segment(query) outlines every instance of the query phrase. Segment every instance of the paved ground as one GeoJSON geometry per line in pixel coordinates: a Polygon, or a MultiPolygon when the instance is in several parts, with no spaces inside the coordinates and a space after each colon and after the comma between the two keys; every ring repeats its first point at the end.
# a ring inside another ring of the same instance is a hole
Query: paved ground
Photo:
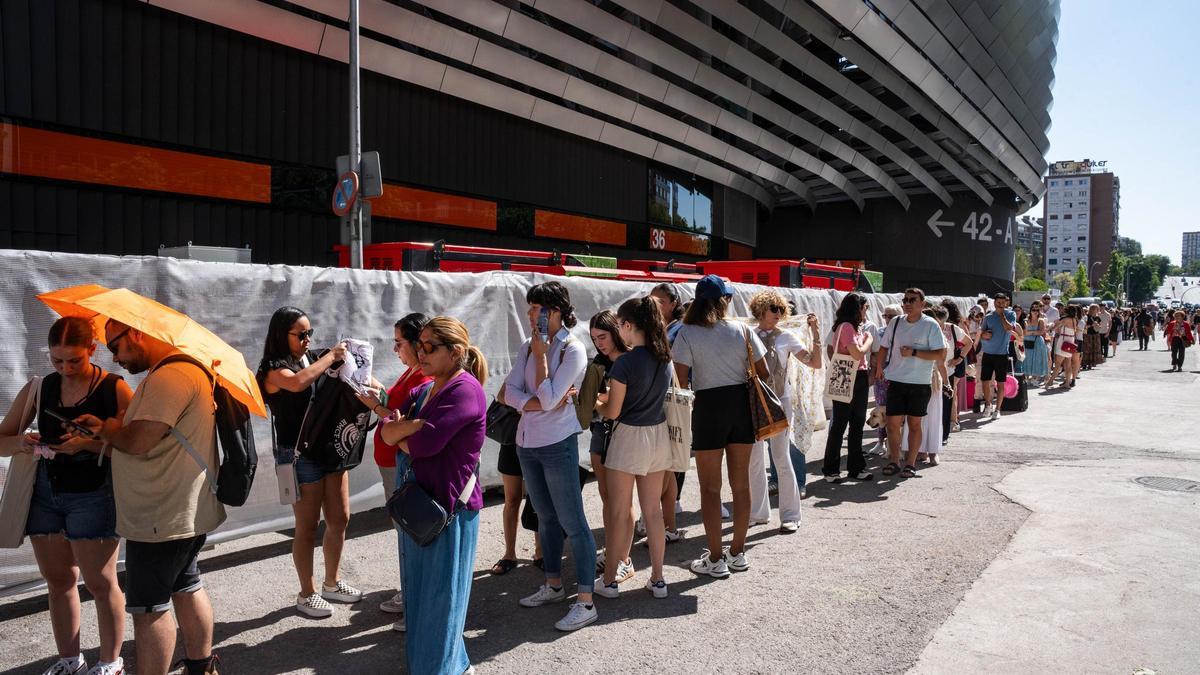
{"type": "MultiPolygon", "coordinates": [[[[774,526],[751,529],[751,570],[722,581],[696,578],[685,567],[702,546],[694,479],[684,489],[686,540],[668,547],[670,599],[656,601],[640,588],[647,575],[643,570],[617,600],[599,599],[600,623],[571,635],[558,634],[552,626],[566,606],[526,610],[515,601],[538,584],[537,570],[526,565],[501,578],[483,572],[502,552],[498,505],[492,500],[484,512],[472,605],[467,624],[467,647],[480,672],[541,672],[564,667],[576,672],[775,672],[932,673],[1060,671],[1129,673],[1141,666],[1166,674],[1200,671],[1200,590],[1193,572],[1200,555],[1199,494],[1156,491],[1130,482],[1136,476],[1200,477],[1200,451],[1184,421],[1200,419],[1200,382],[1192,353],[1187,373],[1167,374],[1165,352],[1123,353],[1091,374],[1071,393],[1032,393],[1030,411],[988,423],[967,422],[944,452],[944,463],[916,479],[845,485],[811,484],[799,535],[778,535],[774,526]]],[[[295,587],[286,532],[257,536],[210,551],[201,562],[218,610],[218,648],[228,673],[391,673],[403,671],[403,640],[375,605],[390,595],[395,575],[395,536],[378,510],[355,518],[345,554],[345,577],[371,593],[367,600],[324,621],[302,619],[289,606],[295,587]]],[[[43,595],[30,595],[0,602],[0,671],[38,674],[53,656],[43,595]]],[[[91,602],[84,604],[84,643],[93,658],[97,643],[91,602]]],[[[594,484],[584,490],[593,524],[600,522],[594,484]]],[[[634,553],[639,570],[646,565],[645,548],[634,553]]],[[[532,554],[530,537],[522,534],[523,556],[532,554]]],[[[819,462],[809,462],[810,477],[819,472],[819,462]]]]}

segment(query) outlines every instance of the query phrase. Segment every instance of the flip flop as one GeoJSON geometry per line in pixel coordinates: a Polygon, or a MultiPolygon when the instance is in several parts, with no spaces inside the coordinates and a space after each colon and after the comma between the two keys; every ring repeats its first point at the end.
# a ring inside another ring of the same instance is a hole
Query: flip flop
{"type": "Polygon", "coordinates": [[[500,576],[505,574],[517,567],[517,560],[501,558],[491,567],[491,575],[500,576]]]}
{"type": "Polygon", "coordinates": [[[882,474],[886,476],[891,476],[901,472],[901,467],[897,463],[893,462],[885,466],[882,470],[882,474]]]}

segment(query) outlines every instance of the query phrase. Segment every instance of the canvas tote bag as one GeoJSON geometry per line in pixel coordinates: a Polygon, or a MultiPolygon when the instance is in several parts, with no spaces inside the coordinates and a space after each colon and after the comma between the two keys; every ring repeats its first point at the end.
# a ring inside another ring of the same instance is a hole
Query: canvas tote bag
{"type": "MultiPolygon", "coordinates": [[[[38,457],[29,453],[19,452],[11,457],[2,495],[0,495],[0,548],[18,548],[23,544],[28,513],[37,473],[38,457]]],[[[19,436],[23,435],[29,428],[36,417],[41,389],[41,378],[35,375],[29,382],[29,393],[22,415],[19,436]]]]}
{"type": "Polygon", "coordinates": [[[673,364],[669,363],[668,367],[671,372],[671,384],[666,393],[664,409],[670,442],[670,455],[674,464],[684,467],[676,471],[687,469],[691,452],[692,436],[692,411],[694,403],[694,394],[692,390],[681,387],[673,364]]]}
{"type": "Polygon", "coordinates": [[[840,325],[835,330],[835,342],[832,355],[827,366],[825,394],[830,400],[849,404],[853,399],[855,379],[859,374],[859,361],[847,354],[838,353],[841,332],[840,325]]]}

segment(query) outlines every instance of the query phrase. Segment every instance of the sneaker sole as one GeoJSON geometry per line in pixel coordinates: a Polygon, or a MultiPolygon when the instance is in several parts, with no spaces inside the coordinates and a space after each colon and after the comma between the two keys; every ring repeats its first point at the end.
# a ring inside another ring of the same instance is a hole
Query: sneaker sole
{"type": "Polygon", "coordinates": [[[565,593],[562,597],[541,602],[534,604],[528,604],[523,600],[519,601],[519,605],[526,608],[535,608],[561,602],[566,599],[565,593]]]}
{"type": "Polygon", "coordinates": [[[325,610],[314,610],[297,606],[297,611],[302,614],[312,618],[327,618],[333,615],[333,610],[323,611],[325,610]]]}
{"type": "Polygon", "coordinates": [[[715,578],[726,578],[731,575],[728,570],[723,573],[712,571],[699,571],[693,568],[690,568],[693,573],[702,576],[709,576],[715,578]]]}
{"type": "Polygon", "coordinates": [[[404,610],[403,606],[385,606],[382,602],[379,607],[380,611],[389,614],[403,614],[404,610]]]}
{"type": "Polygon", "coordinates": [[[345,596],[337,594],[326,594],[325,592],[321,592],[321,597],[325,600],[331,602],[336,602],[344,604],[353,604],[361,601],[363,596],[345,596]]]}

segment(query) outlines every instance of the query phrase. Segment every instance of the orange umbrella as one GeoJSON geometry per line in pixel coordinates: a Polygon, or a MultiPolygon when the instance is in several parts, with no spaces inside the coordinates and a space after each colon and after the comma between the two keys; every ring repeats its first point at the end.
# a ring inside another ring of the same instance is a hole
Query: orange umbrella
{"type": "Polygon", "coordinates": [[[90,319],[97,328],[97,335],[103,335],[103,327],[108,319],[116,320],[170,345],[206,365],[235,398],[245,404],[252,413],[265,417],[266,411],[262,396],[253,372],[247,366],[242,354],[186,315],[155,301],[123,288],[113,289],[93,284],[65,288],[37,295],[38,299],[62,316],[78,316],[90,319]]]}

